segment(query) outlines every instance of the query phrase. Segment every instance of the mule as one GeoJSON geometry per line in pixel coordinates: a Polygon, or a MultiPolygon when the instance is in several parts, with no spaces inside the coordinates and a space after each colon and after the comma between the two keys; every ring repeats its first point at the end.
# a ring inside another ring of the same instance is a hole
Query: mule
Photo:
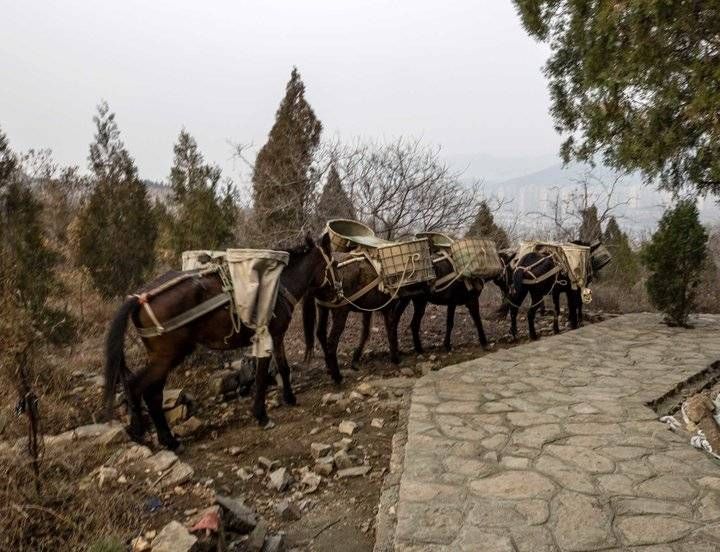
{"type": "Polygon", "coordinates": [[[397,301],[395,296],[380,290],[378,274],[373,266],[365,259],[343,264],[354,257],[343,253],[333,254],[334,263],[331,268],[331,282],[313,292],[314,300],[309,297],[305,299],[303,306],[303,324],[306,350],[305,355],[306,361],[312,357],[315,336],[320,343],[325,359],[326,368],[336,384],[340,384],[342,379],[337,360],[337,349],[350,312],[359,312],[363,314],[363,321],[360,341],[353,353],[351,366],[355,368],[361,357],[369,335],[372,312],[378,311],[382,314],[388,338],[391,362],[396,365],[400,362],[395,314],[397,301]],[[329,335],[327,329],[330,312],[332,312],[332,324],[329,335]],[[352,297],[362,290],[367,290],[356,297],[352,297]]]}
{"type": "MultiPolygon", "coordinates": [[[[581,291],[572,287],[570,278],[552,256],[532,251],[520,258],[514,266],[506,264],[503,284],[507,290],[507,301],[510,305],[511,325],[511,333],[513,340],[517,340],[517,315],[520,307],[529,293],[531,302],[527,316],[530,340],[537,340],[538,336],[535,327],[535,315],[543,305],[545,296],[551,294],[554,308],[553,317],[553,334],[560,333],[559,323],[560,301],[561,294],[566,294],[568,307],[568,317],[571,329],[577,329],[582,323],[582,304],[581,291]]],[[[600,241],[591,245],[581,241],[574,241],[570,243],[590,247],[590,253],[599,246],[600,241]]],[[[588,270],[588,284],[592,278],[592,271],[588,270]]]]}
{"type": "Polygon", "coordinates": [[[427,293],[401,298],[398,303],[394,317],[396,325],[411,300],[413,304],[413,316],[410,324],[414,348],[417,353],[422,353],[423,349],[420,334],[421,325],[428,303],[447,306],[446,327],[443,345],[446,351],[451,351],[451,338],[454,322],[456,307],[462,304],[466,307],[475,325],[479,341],[483,348],[488,348],[488,341],[485,334],[480,314],[479,299],[485,282],[479,278],[468,280],[451,276],[454,272],[454,267],[447,258],[434,261],[435,271],[438,281],[442,282],[443,278],[451,277],[450,283],[427,289],[427,293]]]}
{"type": "MultiPolygon", "coordinates": [[[[179,443],[172,434],[162,409],[163,389],[170,371],[178,365],[199,345],[216,350],[230,350],[249,346],[255,331],[243,324],[237,327],[227,303],[181,326],[156,336],[141,338],[148,358],[144,368],[133,375],[127,367],[124,351],[124,340],[130,318],[137,328],[153,327],[159,321],[167,321],[226,292],[221,276],[217,272],[205,273],[201,271],[193,275],[171,271],[145,285],[138,293],[128,297],[118,310],[111,324],[106,341],[106,354],[104,399],[108,412],[112,413],[116,387],[122,381],[130,415],[129,435],[136,441],[141,441],[147,429],[142,418],[140,401],[144,400],[156,430],[159,443],[172,450],[178,448],[179,443]],[[159,286],[176,279],[181,274],[181,281],[155,294],[159,286]],[[151,307],[154,318],[141,306],[146,301],[151,307]]],[[[288,364],[284,354],[283,339],[291,320],[295,303],[310,290],[321,287],[325,282],[330,253],[330,240],[326,235],[318,245],[308,235],[304,243],[287,251],[289,260],[280,277],[280,289],[269,328],[278,370],[282,378],[284,402],[290,405],[296,404],[296,399],[291,389],[288,364]]],[[[265,404],[270,358],[258,358],[256,370],[256,387],[252,412],[259,423],[264,426],[269,421],[265,404]]]]}

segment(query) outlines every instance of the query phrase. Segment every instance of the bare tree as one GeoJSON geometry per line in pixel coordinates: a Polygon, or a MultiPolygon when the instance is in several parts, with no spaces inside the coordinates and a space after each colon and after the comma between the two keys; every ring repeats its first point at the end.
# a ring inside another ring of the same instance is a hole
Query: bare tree
{"type": "Polygon", "coordinates": [[[553,197],[548,200],[544,211],[532,211],[527,214],[536,217],[541,221],[550,222],[552,237],[558,240],[589,239],[600,235],[602,226],[612,215],[617,219],[623,218],[616,213],[618,208],[633,201],[633,196],[623,200],[618,199],[618,186],[622,181],[623,175],[616,175],[609,181],[605,181],[594,175],[591,171],[587,171],[580,179],[576,180],[576,186],[568,193],[564,193],[560,187],[552,187],[553,197]]]}
{"type": "Polygon", "coordinates": [[[330,154],[336,161],[337,170],[360,220],[370,226],[379,236],[390,240],[410,235],[423,230],[442,230],[458,234],[472,223],[482,199],[478,182],[467,185],[460,181],[461,173],[453,170],[440,159],[440,149],[427,147],[418,139],[400,138],[387,144],[375,142],[364,143],[356,142],[352,145],[333,149],[330,154]]]}

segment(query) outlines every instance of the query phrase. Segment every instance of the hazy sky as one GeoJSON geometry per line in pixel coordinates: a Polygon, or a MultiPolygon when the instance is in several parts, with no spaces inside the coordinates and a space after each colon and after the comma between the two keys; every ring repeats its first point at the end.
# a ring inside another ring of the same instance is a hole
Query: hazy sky
{"type": "Polygon", "coordinates": [[[401,135],[420,136],[429,143],[441,145],[447,155],[479,153],[501,156],[538,156],[556,153],[559,142],[548,113],[548,92],[541,70],[548,50],[526,36],[510,0],[379,0],[149,1],[126,0],[121,2],[0,0],[0,125],[16,150],[51,147],[60,163],[86,165],[88,146],[93,134],[92,116],[99,99],[106,99],[114,110],[125,142],[145,178],[163,179],[169,174],[173,144],[182,125],[194,135],[207,158],[231,170],[229,141],[263,144],[293,65],[298,66],[307,88],[307,96],[328,135],[392,138],[401,135]]]}

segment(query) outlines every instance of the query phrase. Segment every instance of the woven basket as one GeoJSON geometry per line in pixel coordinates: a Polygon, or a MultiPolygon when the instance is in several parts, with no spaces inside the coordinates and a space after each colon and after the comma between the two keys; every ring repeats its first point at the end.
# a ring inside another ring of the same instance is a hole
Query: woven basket
{"type": "Polygon", "coordinates": [[[608,249],[603,245],[599,245],[591,254],[591,264],[593,272],[597,272],[612,261],[612,256],[608,249]]]}
{"type": "Polygon", "coordinates": [[[503,267],[495,246],[494,242],[490,240],[474,238],[468,238],[454,241],[451,246],[451,254],[457,270],[463,278],[492,278],[498,275],[502,271],[503,267]]]}
{"type": "Polygon", "coordinates": [[[356,221],[345,219],[332,219],[327,222],[326,229],[330,236],[333,249],[338,252],[346,252],[355,248],[359,245],[372,245],[368,242],[382,241],[375,237],[374,231],[366,225],[356,221]]]}
{"type": "Polygon", "coordinates": [[[431,251],[436,252],[445,250],[449,250],[454,240],[445,234],[437,232],[421,232],[416,234],[416,238],[420,239],[425,238],[429,241],[431,251]]]}
{"type": "Polygon", "coordinates": [[[435,276],[428,240],[424,238],[377,247],[374,254],[380,264],[384,283],[386,287],[395,288],[431,281],[435,276]]]}

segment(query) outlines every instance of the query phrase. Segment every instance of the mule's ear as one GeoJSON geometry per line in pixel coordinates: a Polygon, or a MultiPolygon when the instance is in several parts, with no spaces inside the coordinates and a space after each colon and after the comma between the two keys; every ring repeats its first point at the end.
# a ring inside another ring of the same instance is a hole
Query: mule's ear
{"type": "Polygon", "coordinates": [[[323,249],[327,251],[331,251],[331,238],[329,232],[328,233],[327,231],[322,234],[320,244],[323,249]]]}
{"type": "Polygon", "coordinates": [[[311,232],[307,232],[305,236],[305,244],[308,249],[314,247],[315,243],[313,238],[311,232]]]}

